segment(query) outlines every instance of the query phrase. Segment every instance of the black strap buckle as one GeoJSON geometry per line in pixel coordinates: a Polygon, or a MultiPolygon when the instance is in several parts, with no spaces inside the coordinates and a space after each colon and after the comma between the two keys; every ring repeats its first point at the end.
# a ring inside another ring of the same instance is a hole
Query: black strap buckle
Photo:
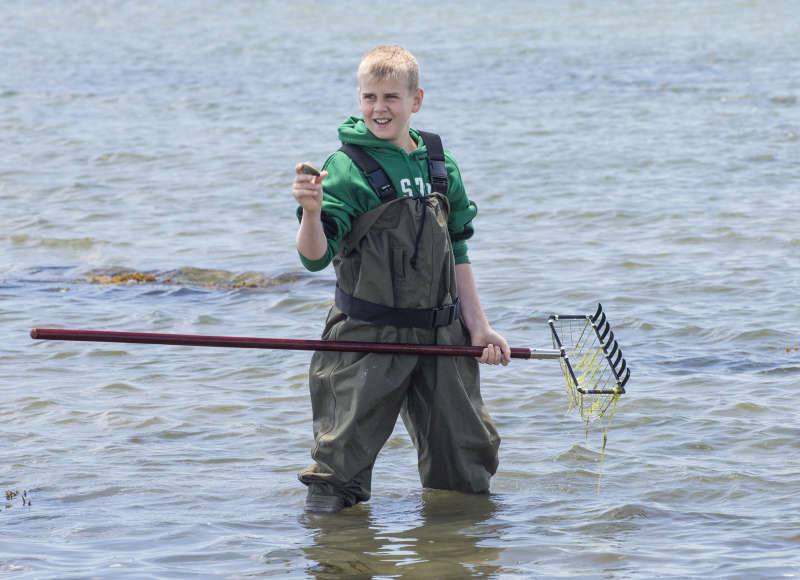
{"type": "Polygon", "coordinates": [[[429,162],[429,169],[431,182],[433,191],[447,195],[448,183],[447,174],[444,160],[437,160],[431,159],[429,162]]]}
{"type": "Polygon", "coordinates": [[[397,197],[397,195],[393,185],[385,172],[382,168],[378,168],[375,170],[365,174],[368,181],[383,203],[384,202],[389,201],[397,197]]]}
{"type": "Polygon", "coordinates": [[[454,303],[432,308],[432,322],[431,327],[447,326],[453,323],[460,315],[460,300],[458,297],[454,303]]]}

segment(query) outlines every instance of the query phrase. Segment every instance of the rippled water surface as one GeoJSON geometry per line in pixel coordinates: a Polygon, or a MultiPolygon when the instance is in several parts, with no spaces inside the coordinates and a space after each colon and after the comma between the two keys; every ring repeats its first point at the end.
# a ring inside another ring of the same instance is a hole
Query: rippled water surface
{"type": "Polygon", "coordinates": [[[342,2],[4,2],[0,8],[0,439],[1,572],[22,578],[688,578],[774,578],[800,575],[800,350],[800,201],[800,21],[794,1],[421,3],[352,5],[342,2]],[[306,378],[309,353],[30,340],[30,327],[51,327],[317,339],[332,298],[333,272],[304,273],[293,246],[296,227],[290,184],[296,161],[320,163],[337,145],[336,126],[356,109],[355,68],[363,51],[386,42],[402,43],[421,59],[425,103],[414,125],[442,133],[480,210],[470,251],[485,311],[513,346],[549,348],[548,314],[589,312],[602,301],[633,372],[613,419],[601,471],[602,424],[588,430],[568,405],[557,363],[526,360],[482,371],[483,394],[503,438],[500,467],[488,498],[419,489],[415,452],[401,423],[377,460],[372,501],[331,517],[303,515],[304,490],[295,473],[310,462],[311,424],[306,378]]]}

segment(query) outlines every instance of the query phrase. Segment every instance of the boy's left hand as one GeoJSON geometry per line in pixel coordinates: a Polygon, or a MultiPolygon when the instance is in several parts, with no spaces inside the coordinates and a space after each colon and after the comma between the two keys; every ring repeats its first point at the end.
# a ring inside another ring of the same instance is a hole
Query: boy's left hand
{"type": "Polygon", "coordinates": [[[478,362],[482,363],[495,365],[500,364],[504,366],[510,362],[510,348],[504,338],[490,327],[482,331],[471,332],[471,340],[473,346],[481,346],[486,345],[480,358],[478,358],[478,362]]]}

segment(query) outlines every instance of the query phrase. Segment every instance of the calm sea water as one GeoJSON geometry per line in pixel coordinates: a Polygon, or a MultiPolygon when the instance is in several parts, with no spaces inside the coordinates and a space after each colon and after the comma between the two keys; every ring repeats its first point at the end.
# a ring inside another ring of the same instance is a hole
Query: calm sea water
{"type": "Polygon", "coordinates": [[[0,574],[23,578],[771,578],[800,576],[800,308],[800,7],[795,1],[417,3],[269,2],[3,2],[0,11],[0,491],[9,493],[0,515],[0,574]],[[503,438],[500,467],[489,498],[420,490],[413,447],[400,423],[378,460],[372,501],[334,517],[303,516],[304,490],[294,474],[310,462],[311,425],[306,380],[309,353],[31,341],[27,331],[33,326],[317,339],[332,296],[333,272],[302,272],[293,245],[296,224],[289,184],[296,161],[319,163],[337,146],[336,126],[356,110],[354,70],[363,51],[388,41],[406,45],[421,60],[425,103],[414,124],[443,134],[480,209],[471,255],[486,312],[512,345],[548,348],[547,315],[590,311],[603,302],[634,374],[611,425],[601,473],[602,425],[585,426],[568,407],[557,363],[518,360],[504,368],[483,368],[483,393],[503,438]],[[125,271],[152,275],[153,282],[103,283],[125,271]]]}

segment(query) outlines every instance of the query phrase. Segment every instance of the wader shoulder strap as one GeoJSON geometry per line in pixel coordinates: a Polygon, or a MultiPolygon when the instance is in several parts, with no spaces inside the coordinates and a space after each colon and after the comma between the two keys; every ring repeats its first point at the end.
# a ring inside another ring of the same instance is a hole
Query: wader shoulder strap
{"type": "MultiPolygon", "coordinates": [[[[342,145],[339,150],[347,155],[361,169],[370,185],[383,204],[396,199],[398,194],[386,173],[377,161],[360,147],[354,144],[348,143],[342,145]]],[[[443,147],[441,139],[437,134],[428,132],[418,131],[427,149],[429,174],[432,191],[447,195],[448,189],[448,181],[443,147]]]]}
{"type": "Polygon", "coordinates": [[[386,173],[374,158],[357,145],[348,143],[343,145],[339,150],[348,155],[364,174],[370,185],[377,195],[382,203],[394,200],[398,197],[397,192],[386,173]]]}
{"type": "Polygon", "coordinates": [[[448,181],[443,147],[441,139],[437,134],[422,131],[418,131],[426,147],[428,156],[429,175],[431,183],[432,191],[447,195],[448,191],[448,181]]]}

